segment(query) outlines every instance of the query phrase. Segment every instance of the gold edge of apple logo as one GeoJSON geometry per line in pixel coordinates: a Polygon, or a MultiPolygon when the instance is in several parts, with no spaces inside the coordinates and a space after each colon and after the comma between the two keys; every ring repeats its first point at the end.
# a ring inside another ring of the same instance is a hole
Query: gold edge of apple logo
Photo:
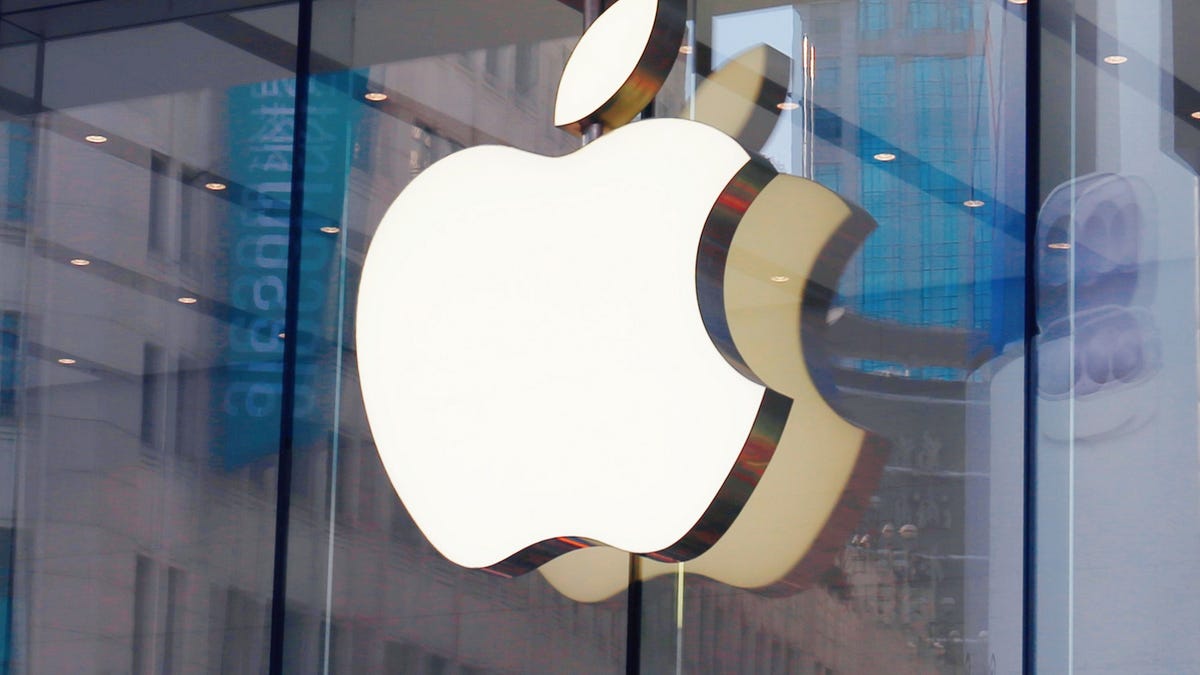
{"type": "Polygon", "coordinates": [[[696,295],[702,322],[716,349],[735,370],[755,383],[764,384],[746,362],[734,341],[728,315],[725,288],[726,270],[730,252],[736,233],[752,203],[778,174],[766,159],[751,154],[751,159],[730,181],[715,202],[702,230],[696,258],[696,295]]]}

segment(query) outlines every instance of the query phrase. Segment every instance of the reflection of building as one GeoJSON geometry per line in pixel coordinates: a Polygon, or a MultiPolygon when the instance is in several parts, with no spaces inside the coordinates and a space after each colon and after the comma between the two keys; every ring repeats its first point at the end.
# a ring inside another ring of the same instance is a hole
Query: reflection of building
{"type": "Polygon", "coordinates": [[[890,436],[894,443],[885,477],[863,529],[857,559],[891,567],[895,584],[873,611],[908,633],[921,650],[950,667],[987,658],[987,620],[981,620],[967,587],[987,583],[987,549],[975,543],[987,529],[987,449],[971,439],[975,414],[968,411],[964,381],[990,350],[1017,338],[1021,320],[1009,286],[994,283],[995,276],[1021,273],[1003,266],[1020,255],[1020,238],[1007,236],[1009,226],[1020,228],[1021,192],[1004,173],[1015,173],[994,150],[1002,137],[1021,136],[1018,119],[1002,106],[1001,83],[993,69],[1002,57],[1003,41],[992,42],[1006,13],[986,2],[886,1],[865,0],[859,3],[815,3],[805,6],[806,25],[817,51],[813,125],[816,138],[814,178],[857,199],[880,223],[843,279],[840,291],[853,322],[841,328],[851,334],[869,324],[877,345],[846,351],[839,382],[855,418],[890,436]]]}

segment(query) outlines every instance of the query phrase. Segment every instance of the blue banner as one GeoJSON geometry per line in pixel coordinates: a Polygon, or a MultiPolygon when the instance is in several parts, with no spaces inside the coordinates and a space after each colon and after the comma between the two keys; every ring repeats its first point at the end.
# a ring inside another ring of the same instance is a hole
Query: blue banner
{"type": "Polygon", "coordinates": [[[226,328],[223,365],[214,387],[221,419],[213,450],[227,470],[246,465],[277,453],[282,395],[284,340],[297,339],[296,390],[293,441],[296,448],[313,442],[332,422],[321,417],[331,409],[316,377],[319,364],[330,355],[336,330],[338,248],[349,168],[348,158],[361,105],[348,94],[353,72],[313,77],[309,91],[297,336],[283,335],[287,296],[287,265],[294,152],[296,85],[294,79],[265,82],[231,89],[228,94],[230,208],[226,253],[227,300],[232,309],[226,328]]]}

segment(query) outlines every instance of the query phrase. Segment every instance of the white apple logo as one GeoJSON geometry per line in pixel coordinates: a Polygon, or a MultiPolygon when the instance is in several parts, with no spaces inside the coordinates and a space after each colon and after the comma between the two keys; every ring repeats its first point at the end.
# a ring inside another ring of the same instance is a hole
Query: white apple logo
{"type": "MultiPolygon", "coordinates": [[[[601,544],[665,561],[690,559],[714,547],[743,511],[783,437],[798,436],[797,404],[824,442],[847,449],[833,473],[841,477],[831,492],[835,501],[868,436],[825,406],[808,373],[801,343],[802,311],[819,310],[821,291],[841,267],[821,263],[829,239],[852,220],[861,234],[874,223],[822,187],[782,181],[725,133],[688,120],[658,119],[627,125],[563,158],[548,158],[505,147],[486,146],[460,151],[425,170],[395,200],[378,228],[364,266],[358,300],[357,345],[363,396],[378,450],[397,493],[428,540],[452,562],[509,576],[530,570],[564,553],[601,544]],[[761,224],[792,216],[798,207],[819,215],[825,224],[778,242],[761,224]]],[[[578,131],[595,122],[611,129],[624,124],[654,96],[679,45],[679,0],[619,0],[588,30],[565,68],[555,123],[578,131]]]]}

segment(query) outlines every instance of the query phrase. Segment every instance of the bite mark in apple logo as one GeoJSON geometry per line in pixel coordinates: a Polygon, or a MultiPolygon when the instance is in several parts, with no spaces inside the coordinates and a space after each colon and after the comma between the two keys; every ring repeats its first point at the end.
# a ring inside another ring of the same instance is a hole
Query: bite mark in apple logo
{"type": "Polygon", "coordinates": [[[364,265],[358,300],[357,345],[362,391],[371,429],[390,480],[417,525],[440,554],[458,564],[512,577],[537,568],[564,594],[580,600],[600,600],[619,591],[629,552],[645,556],[648,575],[686,560],[690,570],[745,588],[791,590],[825,567],[848,535],[882,469],[883,441],[839,416],[817,383],[826,360],[818,347],[834,290],[847,261],[876,223],[865,212],[817,183],[781,174],[716,127],[686,119],[653,119],[627,124],[652,100],[678,54],[685,16],[682,0],[619,0],[589,28],[566,64],[556,104],[555,124],[579,134],[596,124],[611,132],[565,157],[549,158],[495,145],[462,150],[426,169],[397,197],[379,225],[364,265]]]}

